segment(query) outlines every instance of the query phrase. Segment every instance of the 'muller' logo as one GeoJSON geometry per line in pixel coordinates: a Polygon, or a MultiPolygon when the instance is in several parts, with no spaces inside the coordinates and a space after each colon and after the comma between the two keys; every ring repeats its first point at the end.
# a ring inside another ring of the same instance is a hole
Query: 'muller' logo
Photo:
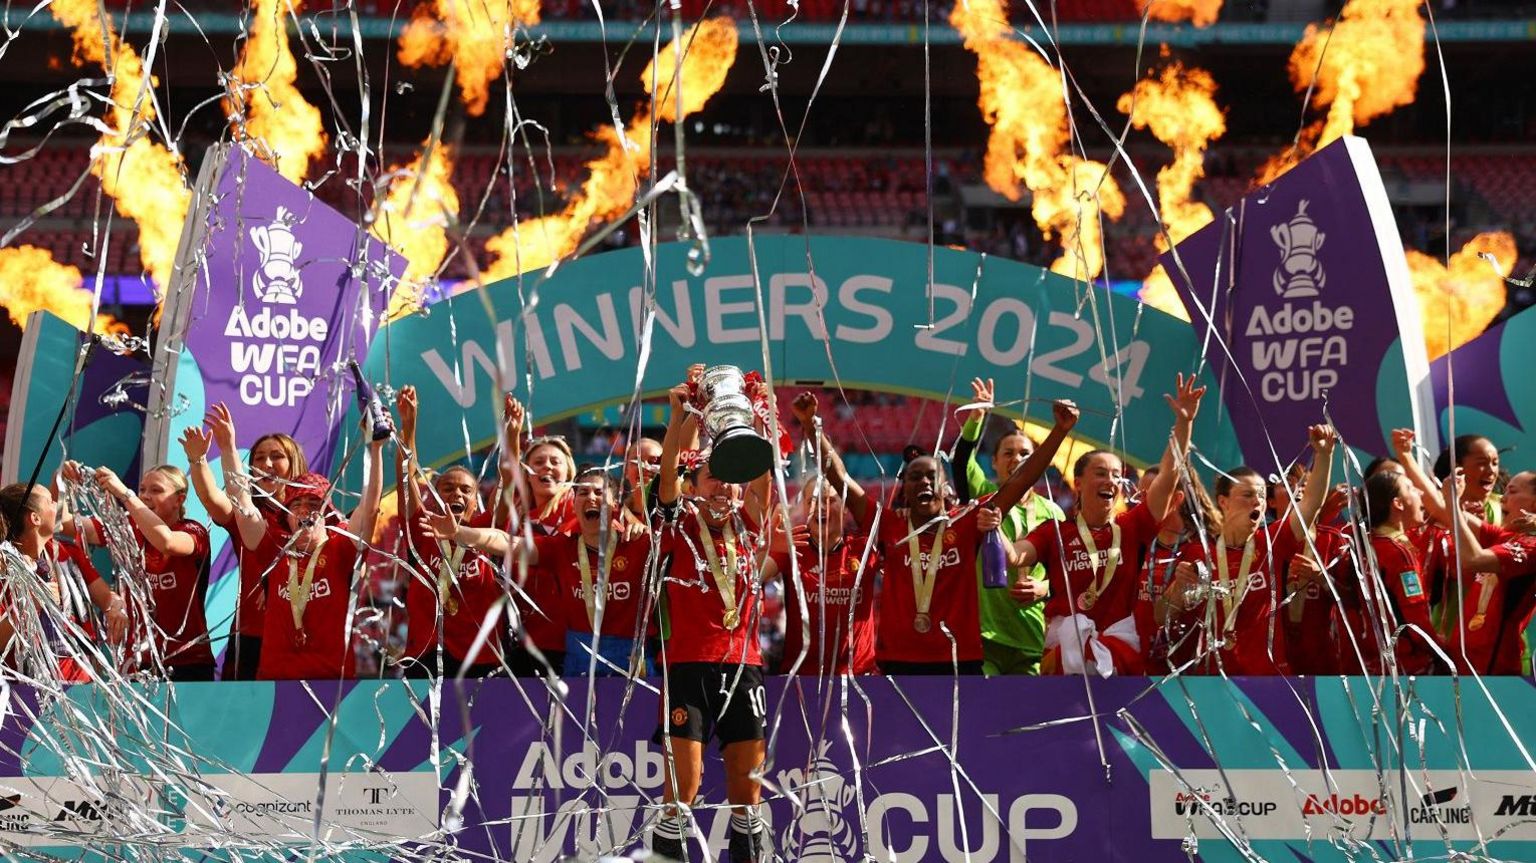
{"type": "Polygon", "coordinates": [[[1529,794],[1525,795],[1504,795],[1495,814],[1501,816],[1536,816],[1536,795],[1529,794]]]}

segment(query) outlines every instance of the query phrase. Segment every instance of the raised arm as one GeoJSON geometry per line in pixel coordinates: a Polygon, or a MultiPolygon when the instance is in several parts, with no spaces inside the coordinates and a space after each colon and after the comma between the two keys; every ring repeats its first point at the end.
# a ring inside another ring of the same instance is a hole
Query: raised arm
{"type": "Polygon", "coordinates": [[[400,421],[399,437],[401,445],[396,449],[395,459],[397,470],[396,495],[398,510],[407,525],[423,507],[419,484],[420,470],[416,450],[416,436],[418,417],[418,397],[413,385],[405,385],[396,394],[396,408],[400,421]]]}
{"type": "MultiPolygon", "coordinates": [[[[977,408],[972,410],[962,427],[960,437],[956,444],[954,457],[956,493],[961,503],[967,503],[987,486],[985,474],[976,459],[976,452],[988,413],[987,408],[977,408]]],[[[995,390],[992,379],[975,378],[972,382],[973,400],[978,403],[993,403],[995,390]]]]}
{"type": "Polygon", "coordinates": [[[223,403],[213,405],[205,419],[221,452],[221,463],[225,481],[224,486],[232,505],[234,516],[242,544],[248,549],[254,550],[259,547],[267,531],[267,522],[252,502],[250,494],[250,478],[237,458],[236,435],[231,413],[223,403]]]}
{"type": "MultiPolygon", "coordinates": [[[[1480,573],[1484,572],[1497,573],[1501,568],[1499,559],[1491,550],[1485,549],[1479,541],[1471,519],[1457,506],[1447,506],[1446,510],[1452,523],[1450,528],[1457,533],[1457,555],[1461,569],[1465,572],[1480,573]]],[[[1457,468],[1445,481],[1443,486],[1444,496],[1445,502],[1459,501],[1463,479],[1457,468]]]]}
{"type": "Polygon", "coordinates": [[[347,524],[347,531],[356,537],[361,544],[371,543],[378,513],[382,490],[382,471],[383,459],[382,452],[387,439],[370,441],[368,447],[364,483],[360,501],[349,517],[347,524]]]}
{"type": "Polygon", "coordinates": [[[213,433],[207,428],[208,420],[205,416],[204,425],[187,427],[183,432],[180,441],[188,460],[188,477],[194,492],[214,523],[222,526],[231,524],[234,513],[234,505],[229,496],[219,485],[207,461],[207,455],[213,443],[213,433]]]}
{"type": "Polygon", "coordinates": [[[1423,506],[1427,515],[1439,524],[1450,527],[1449,512],[1446,504],[1447,500],[1442,494],[1440,488],[1421,467],[1415,453],[1415,432],[1411,429],[1394,429],[1392,433],[1393,450],[1398,463],[1402,465],[1405,475],[1413,485],[1419,489],[1423,506]]]}
{"type": "Polygon", "coordinates": [[[1291,520],[1291,529],[1298,539],[1305,540],[1331,490],[1331,470],[1334,451],[1337,440],[1337,432],[1329,425],[1315,425],[1308,428],[1309,441],[1314,453],[1314,462],[1308,475],[1307,486],[1299,505],[1298,520],[1291,520]]]}
{"type": "Polygon", "coordinates": [[[657,499],[660,505],[670,507],[676,504],[682,494],[682,482],[679,461],[685,438],[688,415],[687,406],[692,392],[687,382],[675,386],[669,391],[670,413],[667,429],[663,440],[657,489],[657,499]]]}
{"type": "Polygon", "coordinates": [[[808,438],[813,436],[820,453],[820,467],[825,478],[837,492],[845,497],[845,504],[860,525],[867,523],[869,500],[866,492],[848,473],[835,445],[821,428],[818,421],[819,401],[814,393],[808,391],[798,395],[792,404],[791,409],[808,438]]]}
{"type": "Polygon", "coordinates": [[[104,490],[122,504],[149,544],[159,552],[168,556],[181,557],[193,554],[196,549],[196,540],[191,534],[173,529],[131,490],[120,479],[110,468],[102,467],[96,470],[95,480],[104,490]]]}
{"type": "Polygon", "coordinates": [[[1046,438],[1036,449],[1006,480],[1002,480],[998,491],[990,503],[1004,513],[1020,501],[1042,476],[1080,416],[1079,408],[1070,400],[1058,400],[1053,405],[1054,425],[1046,438]]]}
{"type": "Polygon", "coordinates": [[[523,508],[526,504],[521,499],[523,493],[521,452],[523,427],[526,415],[525,407],[510,393],[505,393],[503,408],[503,431],[504,449],[498,465],[498,488],[493,524],[510,524],[513,507],[523,508]]]}
{"type": "Polygon", "coordinates": [[[1196,377],[1192,374],[1188,378],[1179,373],[1176,382],[1176,395],[1164,395],[1176,417],[1170,435],[1170,441],[1161,461],[1160,469],[1147,491],[1147,505],[1153,516],[1160,524],[1166,517],[1176,489],[1179,475],[1178,466],[1188,452],[1194,422],[1206,390],[1205,386],[1196,386],[1196,377]]]}

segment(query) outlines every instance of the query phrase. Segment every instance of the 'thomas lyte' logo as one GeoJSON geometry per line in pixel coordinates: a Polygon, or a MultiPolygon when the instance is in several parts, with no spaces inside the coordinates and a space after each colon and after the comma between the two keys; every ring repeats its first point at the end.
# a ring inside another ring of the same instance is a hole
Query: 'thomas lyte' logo
{"type": "Polygon", "coordinates": [[[250,231],[250,237],[260,256],[259,268],[252,278],[252,288],[263,303],[293,305],[303,295],[303,284],[297,264],[297,259],[304,246],[291,231],[296,218],[285,207],[278,207],[272,221],[266,225],[258,225],[250,231]]]}

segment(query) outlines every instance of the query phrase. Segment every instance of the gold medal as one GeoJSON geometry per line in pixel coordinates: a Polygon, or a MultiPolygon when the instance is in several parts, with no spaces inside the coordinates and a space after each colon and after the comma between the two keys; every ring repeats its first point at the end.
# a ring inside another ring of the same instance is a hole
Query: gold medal
{"type": "Polygon", "coordinates": [[[292,641],[294,648],[300,650],[304,649],[308,642],[307,632],[303,629],[299,629],[295,631],[292,641]]]}
{"type": "Polygon", "coordinates": [[[1486,617],[1484,613],[1477,613],[1473,615],[1468,624],[1468,629],[1472,631],[1480,630],[1485,625],[1486,617]]]}
{"type": "Polygon", "coordinates": [[[725,543],[725,563],[723,567],[714,546],[713,535],[701,517],[698,521],[701,543],[710,570],[723,602],[722,626],[726,629],[734,629],[739,619],[739,610],[736,604],[736,578],[738,570],[738,561],[735,532],[729,519],[721,526],[725,543]]]}
{"type": "Polygon", "coordinates": [[[447,597],[444,607],[446,616],[454,616],[460,611],[460,603],[456,597],[451,595],[447,597]]]}
{"type": "Polygon", "coordinates": [[[1078,595],[1077,604],[1079,610],[1086,613],[1094,607],[1098,598],[1098,592],[1091,587],[1078,595]]]}
{"type": "Polygon", "coordinates": [[[1076,521],[1082,543],[1087,554],[1092,580],[1091,585],[1077,595],[1077,607],[1080,612],[1088,612],[1095,606],[1099,597],[1114,578],[1122,558],[1122,530],[1118,522],[1110,520],[1111,545],[1103,554],[1102,568],[1100,564],[1100,553],[1092,533],[1083,516],[1079,512],[1076,521]]]}
{"type": "Polygon", "coordinates": [[[926,567],[923,563],[919,534],[914,532],[908,536],[908,554],[913,583],[915,611],[914,628],[918,633],[928,633],[933,626],[929,612],[937,576],[944,553],[946,531],[938,530],[928,554],[926,567]]]}

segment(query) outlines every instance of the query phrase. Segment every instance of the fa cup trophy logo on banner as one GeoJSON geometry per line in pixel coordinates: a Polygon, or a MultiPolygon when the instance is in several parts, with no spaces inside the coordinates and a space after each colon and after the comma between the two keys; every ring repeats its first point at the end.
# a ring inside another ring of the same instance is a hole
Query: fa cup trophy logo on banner
{"type": "Polygon", "coordinates": [[[1287,222],[1275,225],[1271,229],[1271,236],[1279,248],[1283,260],[1272,277],[1276,293],[1286,299],[1310,298],[1318,296],[1326,281],[1326,274],[1317,256],[1327,235],[1320,231],[1307,212],[1308,200],[1301,200],[1296,214],[1287,222]]]}
{"type": "Polygon", "coordinates": [[[296,261],[303,248],[290,228],[295,219],[286,208],[279,207],[271,223],[253,228],[250,233],[251,240],[260,255],[261,263],[252,280],[254,291],[264,303],[294,305],[304,292],[296,261]]]}
{"type": "Polygon", "coordinates": [[[760,412],[748,390],[746,377],[739,367],[721,364],[705,370],[694,385],[695,397],[703,416],[703,425],[711,439],[709,466],[711,474],[725,482],[744,483],[757,478],[773,468],[774,446],[754,428],[754,419],[760,412]]]}
{"type": "Polygon", "coordinates": [[[856,801],[856,790],[845,779],[829,754],[830,742],[824,740],[818,748],[817,757],[807,772],[797,768],[779,771],[781,787],[791,788],[803,796],[803,807],[797,816],[781,833],[782,846],[798,863],[847,863],[860,859],[858,835],[853,824],[844,816],[845,809],[856,801]]]}

